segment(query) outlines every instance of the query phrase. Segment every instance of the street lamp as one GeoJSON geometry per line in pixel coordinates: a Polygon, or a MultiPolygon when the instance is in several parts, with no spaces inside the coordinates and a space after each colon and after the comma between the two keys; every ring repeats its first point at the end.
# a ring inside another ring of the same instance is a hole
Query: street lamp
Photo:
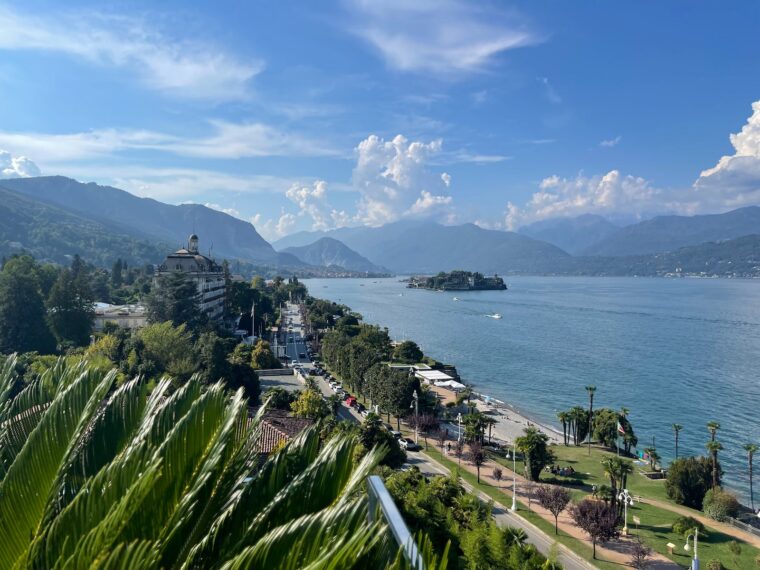
{"type": "MultiPolygon", "coordinates": [[[[516,498],[517,494],[516,475],[516,445],[514,442],[513,445],[512,455],[513,461],[513,487],[512,504],[510,510],[513,512],[517,510],[517,502],[516,498]]],[[[507,451],[506,459],[509,459],[509,451],[507,451]]]]}
{"type": "Polygon", "coordinates": [[[700,565],[698,555],[698,537],[699,531],[696,527],[693,532],[689,534],[686,538],[686,543],[684,546],[684,550],[688,551],[690,550],[689,539],[693,537],[693,543],[694,553],[692,561],[691,570],[699,570],[700,565]]]}
{"type": "Polygon", "coordinates": [[[413,393],[413,397],[415,412],[415,444],[418,444],[418,433],[419,429],[418,418],[418,394],[415,388],[413,393]]]}
{"type": "Polygon", "coordinates": [[[623,502],[624,508],[624,520],[623,535],[626,536],[628,535],[627,519],[627,510],[628,506],[633,506],[634,502],[633,498],[627,489],[623,489],[623,491],[618,495],[618,499],[623,502]]]}
{"type": "Polygon", "coordinates": [[[457,417],[458,425],[458,441],[461,441],[462,435],[462,430],[461,426],[462,418],[462,414],[458,413],[457,417]]]}

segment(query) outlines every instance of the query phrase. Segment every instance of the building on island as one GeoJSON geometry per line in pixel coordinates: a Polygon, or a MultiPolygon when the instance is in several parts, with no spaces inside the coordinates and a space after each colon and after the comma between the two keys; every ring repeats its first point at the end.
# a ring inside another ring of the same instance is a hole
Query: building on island
{"type": "Polygon", "coordinates": [[[224,310],[226,286],[223,268],[211,258],[203,255],[199,251],[199,239],[197,235],[193,234],[189,237],[187,246],[169,254],[163,264],[159,266],[156,274],[156,278],[175,272],[181,272],[196,283],[200,299],[200,308],[212,319],[216,320],[222,317],[224,310]]]}

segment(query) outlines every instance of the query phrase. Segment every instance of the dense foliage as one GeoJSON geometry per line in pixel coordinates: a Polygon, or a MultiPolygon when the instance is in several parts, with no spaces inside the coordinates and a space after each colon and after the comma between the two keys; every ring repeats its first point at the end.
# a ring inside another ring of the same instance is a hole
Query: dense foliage
{"type": "Polygon", "coordinates": [[[145,380],[137,378],[115,388],[116,373],[82,363],[71,365],[60,359],[26,390],[13,397],[15,361],[9,358],[0,374],[0,535],[0,567],[143,568],[301,568],[305,567],[358,568],[392,566],[397,554],[382,521],[369,524],[362,482],[382,457],[381,450],[369,451],[359,463],[352,461],[358,442],[354,436],[338,436],[321,445],[317,429],[307,430],[262,463],[257,449],[258,417],[248,422],[246,403],[241,390],[230,396],[219,383],[205,386],[197,376],[176,391],[166,377],[149,394],[145,380]]]}
{"type": "MultiPolygon", "coordinates": [[[[704,457],[682,457],[672,462],[668,469],[666,483],[666,492],[668,497],[678,503],[701,511],[705,495],[712,485],[712,473],[713,469],[711,459],[704,457]]],[[[718,465],[719,473],[723,472],[718,465]]]]}
{"type": "Polygon", "coordinates": [[[532,481],[539,481],[540,475],[544,467],[554,462],[555,458],[548,445],[549,437],[535,427],[528,427],[523,430],[523,435],[517,438],[515,442],[518,450],[523,454],[525,462],[526,475],[532,481]]]}
{"type": "Polygon", "coordinates": [[[703,501],[703,511],[711,518],[718,521],[725,521],[732,517],[736,517],[741,508],[736,496],[718,487],[713,489],[708,490],[703,501]]]}

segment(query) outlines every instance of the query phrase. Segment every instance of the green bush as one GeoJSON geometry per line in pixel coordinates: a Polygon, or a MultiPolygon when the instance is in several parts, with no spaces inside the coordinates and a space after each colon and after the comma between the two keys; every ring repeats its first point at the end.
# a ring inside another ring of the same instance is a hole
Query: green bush
{"type": "Polygon", "coordinates": [[[693,532],[694,528],[698,528],[700,537],[707,537],[707,532],[703,524],[699,521],[689,516],[682,516],[675,520],[671,527],[673,532],[684,537],[693,532]]]}
{"type": "Polygon", "coordinates": [[[725,568],[721,561],[717,560],[710,560],[707,564],[706,569],[709,570],[725,570],[725,568]]]}
{"type": "Polygon", "coordinates": [[[719,488],[709,490],[705,496],[703,503],[703,510],[708,516],[718,521],[725,521],[729,518],[734,517],[739,513],[740,506],[735,496],[730,493],[726,492],[719,488]]]}

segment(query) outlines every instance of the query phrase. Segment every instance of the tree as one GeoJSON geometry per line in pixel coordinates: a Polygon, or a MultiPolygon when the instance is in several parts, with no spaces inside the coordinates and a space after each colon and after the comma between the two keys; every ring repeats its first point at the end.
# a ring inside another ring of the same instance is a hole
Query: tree
{"type": "Polygon", "coordinates": [[[717,432],[720,428],[721,427],[720,423],[719,423],[715,421],[710,421],[706,424],[711,436],[711,441],[715,441],[717,432]]]}
{"type": "Polygon", "coordinates": [[[291,408],[295,416],[313,420],[317,420],[330,415],[330,410],[322,395],[313,390],[307,389],[300,393],[297,399],[291,404],[291,408]]]}
{"type": "Polygon", "coordinates": [[[627,419],[613,410],[606,408],[602,408],[595,413],[593,419],[593,437],[604,445],[609,448],[613,448],[617,446],[617,441],[619,436],[618,425],[622,426],[625,432],[634,433],[627,419]]]}
{"type": "Polygon", "coordinates": [[[256,369],[260,369],[264,370],[281,368],[283,366],[273,353],[269,343],[263,340],[258,340],[253,349],[251,355],[251,365],[256,369]]]}
{"type": "MultiPolygon", "coordinates": [[[[38,281],[32,271],[9,261],[0,273],[0,352],[8,353],[37,351],[43,354],[50,354],[55,348],[55,341],[48,327],[45,308],[38,281]]],[[[29,258],[31,266],[34,261],[29,258]]]]}
{"type": "Polygon", "coordinates": [[[271,387],[261,397],[263,403],[267,404],[268,409],[291,410],[291,405],[300,394],[297,392],[291,392],[280,387],[271,387]]]}
{"type": "Polygon", "coordinates": [[[753,455],[757,452],[759,448],[757,444],[751,443],[747,443],[743,445],[743,449],[747,452],[748,468],[750,491],[751,508],[754,512],[755,508],[754,507],[753,484],[753,455]]]}
{"type": "Polygon", "coordinates": [[[94,316],[94,299],[85,274],[81,271],[76,275],[73,270],[63,269],[50,292],[47,302],[48,317],[51,329],[59,343],[63,345],[83,346],[88,343],[92,331],[94,316]]]}
{"type": "Polygon", "coordinates": [[[593,416],[593,405],[594,395],[596,391],[596,386],[592,385],[589,385],[585,387],[589,397],[588,420],[588,453],[590,456],[592,426],[593,416]]]}
{"type": "Polygon", "coordinates": [[[157,367],[156,372],[169,374],[175,376],[175,381],[184,381],[196,370],[197,364],[191,336],[185,325],[174,327],[170,321],[146,326],[138,331],[137,338],[141,344],[141,360],[153,362],[157,367]]]}
{"type": "Polygon", "coordinates": [[[627,487],[627,479],[629,475],[633,473],[633,466],[630,460],[615,456],[608,456],[601,461],[604,471],[610,482],[611,492],[611,498],[610,502],[614,507],[617,503],[617,498],[619,491],[627,487]]]}
{"type": "Polygon", "coordinates": [[[675,438],[675,458],[678,459],[679,455],[679,436],[680,432],[683,428],[682,424],[674,423],[673,422],[672,427],[675,438]]]}
{"type": "Polygon", "coordinates": [[[566,447],[569,443],[568,438],[569,436],[568,431],[568,427],[570,416],[569,412],[563,411],[557,412],[557,417],[562,424],[563,434],[563,443],[566,447]]]}
{"type": "Polygon", "coordinates": [[[570,509],[571,516],[578,527],[588,534],[592,542],[593,559],[596,559],[596,548],[597,542],[604,542],[616,537],[618,534],[617,526],[618,514],[615,508],[602,502],[585,498],[570,509]]]}
{"type": "Polygon", "coordinates": [[[197,331],[207,321],[200,309],[200,296],[195,282],[179,271],[159,276],[155,287],[147,301],[147,309],[148,319],[150,323],[170,321],[175,326],[185,324],[190,331],[197,331]]]}
{"type": "Polygon", "coordinates": [[[408,340],[402,342],[398,345],[396,347],[394,351],[394,359],[402,362],[412,364],[419,363],[424,356],[422,351],[414,341],[408,340]]]}
{"type": "Polygon", "coordinates": [[[536,498],[541,506],[551,512],[555,519],[555,535],[558,535],[558,517],[565,509],[569,503],[571,498],[570,492],[562,487],[558,486],[539,485],[535,491],[536,498]]]}
{"type": "Polygon", "coordinates": [[[469,443],[469,451],[467,454],[466,459],[472,463],[476,468],[478,485],[480,482],[480,471],[481,467],[486,461],[486,454],[482,442],[475,440],[469,443]]]}
{"type": "Polygon", "coordinates": [[[715,520],[722,522],[736,516],[741,508],[739,503],[734,495],[719,488],[712,488],[706,494],[703,503],[703,510],[707,515],[715,520]]]}
{"type": "Polygon", "coordinates": [[[123,277],[122,273],[123,267],[123,263],[120,258],[112,265],[111,278],[111,283],[114,288],[118,288],[122,286],[123,282],[123,277]]]}
{"type": "Polygon", "coordinates": [[[525,463],[527,474],[532,481],[539,481],[540,475],[545,466],[553,462],[555,458],[548,446],[549,437],[535,427],[528,427],[523,430],[524,435],[519,437],[515,440],[516,446],[525,457],[525,463]]]}
{"type": "Polygon", "coordinates": [[[707,442],[706,447],[711,456],[712,464],[712,489],[716,488],[720,483],[720,479],[718,471],[718,452],[723,448],[721,443],[713,439],[707,442]]]}
{"type": "Polygon", "coordinates": [[[637,570],[643,570],[648,567],[652,553],[652,549],[639,540],[637,540],[634,544],[631,554],[631,566],[637,570]]]}
{"type": "MultiPolygon", "coordinates": [[[[3,446],[0,567],[57,568],[70,563],[79,568],[212,568],[223,560],[234,560],[252,568],[309,568],[340,559],[342,568],[392,567],[398,553],[378,537],[379,527],[366,521],[367,493],[361,484],[378,463],[383,452],[374,449],[359,465],[351,461],[359,442],[350,435],[334,438],[320,446],[318,429],[310,428],[252,470],[252,462],[260,461],[253,445],[259,426],[255,419],[249,423],[246,401],[239,393],[229,394],[220,383],[205,387],[197,377],[173,395],[169,379],[159,380],[150,393],[143,378],[115,386],[116,372],[106,372],[83,363],[71,364],[62,359],[50,372],[51,393],[33,389],[15,397],[0,388],[0,423],[10,422],[15,444],[3,446]],[[37,417],[34,423],[6,415],[7,411],[37,417]]],[[[14,374],[12,360],[0,373],[0,386],[8,386],[14,374]]],[[[428,558],[426,567],[439,567],[428,558]]]]}
{"type": "Polygon", "coordinates": [[[394,469],[400,468],[406,461],[406,455],[404,451],[400,446],[397,439],[383,427],[380,417],[371,412],[365,419],[360,429],[359,439],[366,454],[375,448],[386,447],[388,451],[382,460],[382,464],[386,465],[394,469]]]}
{"type": "Polygon", "coordinates": [[[227,377],[230,373],[230,368],[227,356],[230,349],[227,342],[216,334],[212,332],[206,332],[201,334],[195,344],[195,353],[198,358],[198,363],[204,380],[209,383],[217,382],[227,377]]]}
{"type": "Polygon", "coordinates": [[[678,503],[698,510],[702,509],[704,496],[711,486],[712,470],[711,461],[704,457],[682,457],[672,462],[668,468],[666,482],[666,492],[668,497],[678,503]]]}
{"type": "Polygon", "coordinates": [[[503,471],[501,467],[497,466],[495,466],[492,471],[492,475],[498,486],[503,478],[503,471]]]}

